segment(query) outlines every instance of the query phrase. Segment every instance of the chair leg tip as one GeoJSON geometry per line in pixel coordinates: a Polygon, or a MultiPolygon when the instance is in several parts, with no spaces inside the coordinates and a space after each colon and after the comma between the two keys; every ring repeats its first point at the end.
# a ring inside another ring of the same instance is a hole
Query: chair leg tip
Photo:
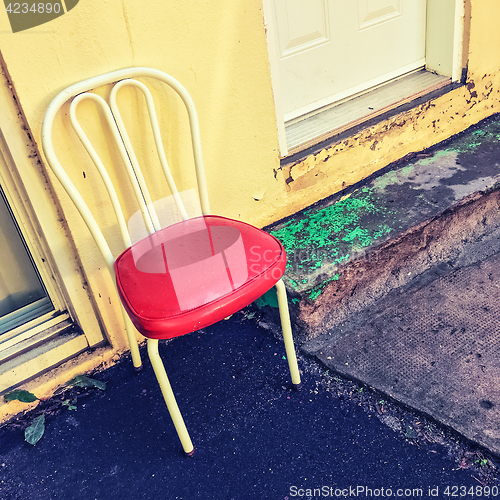
{"type": "Polygon", "coordinates": [[[137,372],[141,372],[143,368],[143,365],[142,364],[138,366],[134,366],[134,370],[137,372]]]}
{"type": "Polygon", "coordinates": [[[300,391],[302,387],[302,383],[300,382],[297,384],[293,384],[294,389],[298,391],[300,391]]]}
{"type": "Polygon", "coordinates": [[[194,447],[191,451],[187,452],[185,452],[186,456],[191,457],[195,456],[194,455],[194,447]]]}

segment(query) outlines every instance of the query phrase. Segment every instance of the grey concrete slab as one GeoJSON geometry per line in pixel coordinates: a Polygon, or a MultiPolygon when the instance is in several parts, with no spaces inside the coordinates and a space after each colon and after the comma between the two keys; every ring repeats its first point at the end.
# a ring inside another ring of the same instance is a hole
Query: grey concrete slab
{"type": "Polygon", "coordinates": [[[320,203],[274,226],[271,231],[284,241],[290,260],[287,284],[293,302],[292,317],[301,332],[302,351],[317,357],[331,369],[382,391],[397,400],[429,415],[496,453],[500,453],[500,274],[498,270],[500,262],[500,118],[495,116],[444,143],[391,166],[384,172],[338,197],[320,203]]]}
{"type": "Polygon", "coordinates": [[[318,341],[305,346],[327,366],[345,375],[362,381],[450,426],[468,438],[500,455],[500,253],[478,263],[457,269],[450,266],[442,266],[433,274],[434,279],[418,279],[404,290],[393,293],[364,311],[354,321],[344,323],[336,341],[318,341]]]}

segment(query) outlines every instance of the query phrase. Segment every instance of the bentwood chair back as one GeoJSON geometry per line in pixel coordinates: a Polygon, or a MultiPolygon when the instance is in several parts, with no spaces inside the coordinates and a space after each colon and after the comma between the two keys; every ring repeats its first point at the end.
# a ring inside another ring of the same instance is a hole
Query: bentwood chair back
{"type": "Polygon", "coordinates": [[[128,68],[92,78],[67,88],[54,98],[46,113],[42,130],[42,144],[48,163],[76,206],[102,254],[120,297],[134,366],[139,370],[141,363],[134,327],[147,339],[148,354],[184,451],[193,454],[193,446],[180,412],[158,351],[158,341],[184,335],[220,321],[243,308],[272,288],[276,286],[286,352],[293,385],[299,389],[300,380],[292,334],[285,287],[281,279],[286,267],[286,253],[280,242],[269,234],[246,223],[211,214],[204,172],[198,118],[194,103],[185,88],[176,79],[165,73],[151,68],[128,68]],[[57,113],[68,111],[70,123],[98,171],[112,205],[123,244],[123,252],[115,259],[99,225],[56,155],[53,142],[53,124],[57,113]],[[189,121],[200,211],[197,216],[190,216],[172,175],[166,156],[154,99],[148,84],[157,89],[159,83],[175,90],[184,103],[189,121]],[[133,241],[120,202],[120,197],[102,160],[77,117],[77,109],[80,103],[87,100],[93,101],[109,131],[109,138],[118,149],[121,165],[113,165],[113,171],[122,170],[126,172],[147,234],[138,241],[133,241]],[[117,95],[123,87],[133,87],[138,93],[147,112],[158,159],[154,165],[140,165],[118,103],[117,95]],[[158,213],[158,200],[153,201],[146,181],[148,170],[161,168],[170,193],[172,210],[178,215],[178,222],[162,227],[162,215],[158,213]],[[111,85],[108,101],[92,90],[111,85]]]}

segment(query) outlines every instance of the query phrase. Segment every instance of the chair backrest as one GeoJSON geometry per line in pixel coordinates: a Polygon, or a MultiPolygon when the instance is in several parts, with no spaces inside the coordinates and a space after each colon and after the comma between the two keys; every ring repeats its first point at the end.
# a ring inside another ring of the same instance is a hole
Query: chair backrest
{"type": "Polygon", "coordinates": [[[57,95],[47,109],[42,126],[42,144],[48,163],[76,206],[90,231],[104,258],[111,275],[115,277],[114,264],[114,257],[94,217],[85,202],[56,156],[52,136],[54,119],[63,105],[70,100],[69,117],[73,128],[96,167],[103,181],[111,201],[125,247],[131,246],[131,240],[122,208],[108,173],[101,159],[92,145],[76,117],[76,110],[79,103],[84,100],[91,100],[101,109],[124,164],[142,215],[147,231],[151,234],[160,228],[160,223],[140,166],[120,113],[117,102],[117,94],[124,86],[132,86],[141,91],[145,99],[157,153],[163,172],[176,206],[182,218],[187,220],[188,216],[171,173],[166,157],[155,107],[151,93],[147,86],[134,78],[141,77],[158,80],[174,89],[184,102],[188,114],[199,198],[203,215],[208,215],[210,211],[204,172],[198,117],[193,101],[186,89],[174,78],[159,70],[141,67],[134,67],[101,75],[81,82],[71,86],[57,95]],[[108,103],[101,96],[89,91],[108,84],[113,84],[108,103]]]}

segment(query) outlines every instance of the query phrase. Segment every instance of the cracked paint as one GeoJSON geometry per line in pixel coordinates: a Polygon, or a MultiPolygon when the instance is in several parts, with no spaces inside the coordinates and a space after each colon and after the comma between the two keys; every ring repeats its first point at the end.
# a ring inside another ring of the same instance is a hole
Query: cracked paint
{"type": "Polygon", "coordinates": [[[293,219],[271,232],[276,237],[282,242],[288,255],[287,270],[295,276],[300,276],[300,279],[288,279],[289,283],[297,290],[311,287],[310,276],[316,276],[315,271],[320,270],[326,265],[330,269],[348,260],[352,253],[359,253],[364,248],[372,245],[374,241],[391,232],[392,228],[389,224],[383,223],[372,226],[366,223],[374,213],[383,213],[387,215],[392,211],[377,202],[377,192],[373,189],[363,188],[351,196],[346,197],[331,205],[318,210],[314,209],[305,210],[298,219],[293,219]]]}
{"type": "Polygon", "coordinates": [[[500,76],[491,72],[478,74],[470,72],[466,84],[443,95],[374,125],[348,138],[340,140],[307,157],[288,165],[282,165],[285,192],[292,210],[287,215],[340,191],[368,177],[389,164],[417,151],[421,151],[462,131],[469,125],[492,114],[500,109],[500,88],[498,84],[500,76]]]}

